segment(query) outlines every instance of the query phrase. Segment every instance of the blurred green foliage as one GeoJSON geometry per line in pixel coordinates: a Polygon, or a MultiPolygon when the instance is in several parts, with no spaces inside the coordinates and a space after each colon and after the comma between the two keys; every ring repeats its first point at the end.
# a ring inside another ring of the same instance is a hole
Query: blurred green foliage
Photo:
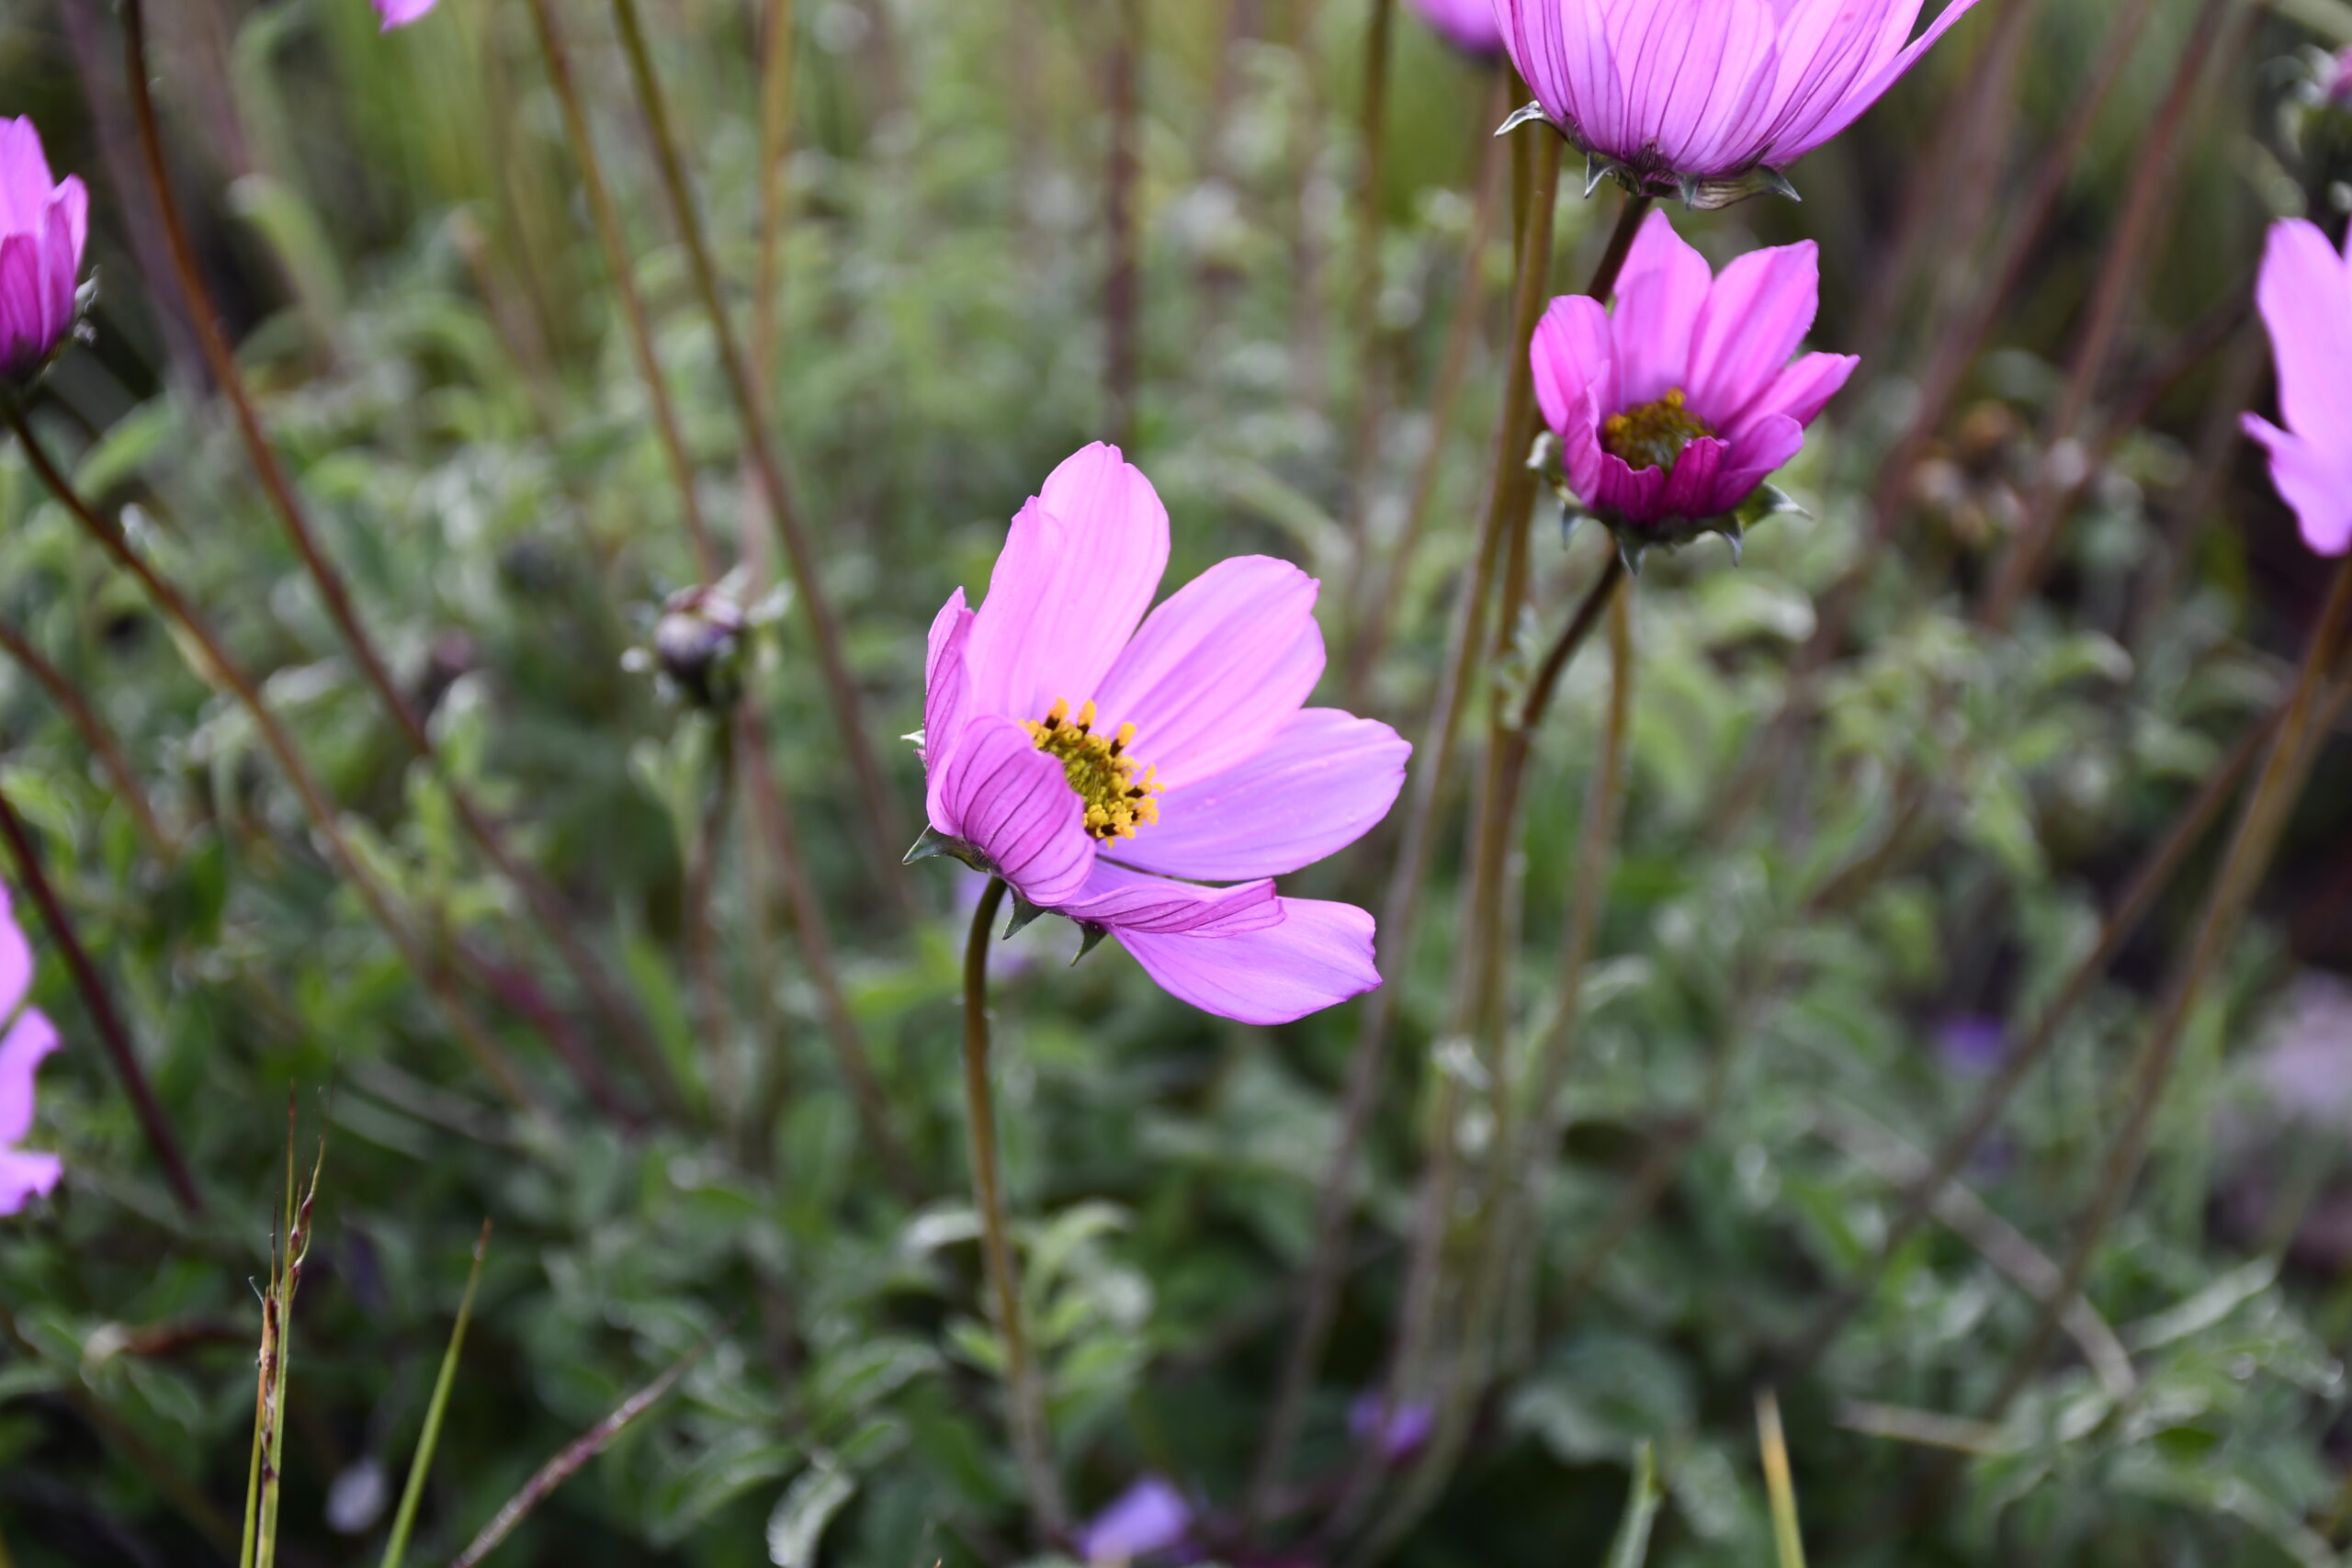
{"type": "MultiPolygon", "coordinates": [[[[37,1145],[65,1155],[48,1206],[0,1226],[0,1540],[27,1567],[222,1561],[204,1506],[234,1521],[286,1099],[328,1140],[319,1235],[294,1328],[283,1560],[371,1562],[404,1474],[482,1217],[497,1225],[412,1557],[445,1561],[539,1464],[707,1340],[673,1395],[527,1521],[501,1561],[850,1568],[1019,1560],[1023,1529],[981,1310],[956,1069],[959,908],[943,862],[900,873],[924,913],[910,928],[859,855],[858,804],[815,682],[801,617],[760,630],[750,671],[922,1207],[891,1195],[825,1043],[789,924],[730,848],[708,893],[718,934],[717,1018],[695,994],[691,862],[720,786],[718,738],[630,659],[696,574],[520,0],[447,0],[425,24],[379,37],[362,0],[195,0],[157,7],[159,83],[184,195],[276,442],[400,676],[429,708],[449,766],[562,887],[686,1080],[698,1115],[632,1130],[583,1098],[523,1016],[495,1015],[549,1111],[509,1111],[457,1050],[224,694],[1,448],[0,613],[87,694],[135,761],[178,852],[153,853],[41,690],[0,667],[0,791],[36,829],[209,1205],[175,1211],[51,942],[37,993],[72,1046],[42,1076],[37,1145]]],[[[1773,519],[1734,571],[1711,543],[1646,569],[1634,603],[1640,657],[1624,850],[1582,998],[1583,1047],[1536,1195],[1538,1305],[1505,1328],[1515,1370],[1398,1562],[1600,1562],[1656,1454],[1648,1562],[1749,1566],[1770,1559],[1750,1398],[1777,1352],[1869,1258],[1897,1181],[1882,1155],[1930,1150],[1975,1089],[1955,1020],[2029,1021],[2212,762],[2280,692],[2321,584],[2256,467],[2210,427],[2260,393],[2242,323],[2142,408],[2159,367],[2245,293],[2267,217],[2335,197],[2316,145],[2281,132],[2315,34],[2276,17],[2206,84],[2055,571],[2012,632],[1970,612],[2036,468],[2070,348],[2195,6],[2162,0],[1825,671],[1816,720],[1751,812],[1713,821],[1839,575],[1982,236],[1938,230],[1946,194],[1919,181],[1951,134],[1996,5],[1851,133],[1797,171],[1804,203],[1750,202],[1681,230],[1719,261],[1758,243],[1821,242],[1825,308],[1814,341],[1872,356],[1783,482],[1808,515],[1773,519]],[[1561,1291],[1650,1162],[1684,1156],[1581,1294],[1561,1291]]],[[[2130,1354],[2128,1389],[2065,1358],[1916,1506],[1931,1469],[1886,1416],[1967,1416],[1990,1397],[2034,1305],[1961,1235],[1930,1228],[1809,1378],[1781,1390],[1816,1562],[2340,1562],[2351,1539],[2346,1095],[2281,1089],[2274,1052],[2290,993],[2335,1074],[2352,1077],[2351,752],[2325,759],[2261,911],[2198,1016],[2156,1160],[2097,1258],[2088,1297],[2130,1354]]],[[[918,727],[923,626],[957,584],[981,587],[1006,519],[1068,451],[1105,434],[1106,65],[1124,8],[1057,0],[801,0],[771,404],[844,615],[852,662],[893,735],[918,727]]],[[[1429,416],[1492,118],[1485,73],[1400,17],[1381,196],[1375,331],[1352,294],[1356,0],[1149,0],[1138,182],[1141,363],[1131,448],[1176,520],[1173,577],[1261,549],[1301,561],[1341,631],[1359,538],[1385,558],[1441,439],[1429,544],[1363,703],[1418,737],[1489,467],[1509,264],[1505,222],[1476,258],[1484,299],[1459,409],[1429,416]],[[1390,389],[1361,455],[1350,436],[1372,378],[1390,389]]],[[[1005,1151],[1064,1470],[1091,1509],[1143,1472],[1173,1477],[1210,1507],[1206,1545],[1239,1562],[1301,1562],[1321,1544],[1225,1540],[1275,1382],[1356,1009],[1276,1032],[1227,1026],[1046,921],[1002,949],[996,986],[1005,1151]]],[[[94,0],[34,0],[0,16],[0,109],[28,114],[94,187],[97,343],[33,410],[83,490],[131,520],[140,547],[205,608],[310,750],[353,832],[436,942],[468,942],[605,1042],[519,899],[456,826],[445,784],[408,764],[266,506],[191,354],[123,123],[115,19],[94,0]]],[[[2062,1257],[2121,1111],[2123,1065],[2211,874],[2209,847],[1965,1174],[2027,1246],[2062,1257]]],[[[1378,1379],[1396,1314],[1430,1085],[1447,1066],[1454,831],[1396,982],[1401,1049],[1366,1162],[1366,1202],[1298,1474],[1347,1464],[1346,1411],[1378,1379]]],[[[560,5],[708,513],[765,558],[740,435],[601,6],[560,5]]],[[[654,0],[655,41],[712,232],[740,299],[756,273],[760,154],[756,7],[654,0]]],[[[1509,985],[1539,1020],[1607,682],[1596,655],[1540,740],[1509,985]]],[[[1989,224],[2026,185],[2109,40],[2119,6],[2045,6],[1978,162],[1989,224]]],[[[1598,567],[1599,541],[1538,523],[1536,604],[1555,621],[1598,567]]],[[[1377,904],[1390,834],[1297,879],[1298,890],[1377,904]]],[[[1560,288],[1597,252],[1607,209],[1565,200],[1560,288]]],[[[890,751],[904,821],[921,799],[910,748],[890,751]]]]}

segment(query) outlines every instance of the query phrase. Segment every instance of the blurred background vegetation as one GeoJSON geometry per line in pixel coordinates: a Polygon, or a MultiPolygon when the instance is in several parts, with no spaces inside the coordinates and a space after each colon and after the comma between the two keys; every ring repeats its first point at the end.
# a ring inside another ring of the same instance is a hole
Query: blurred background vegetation
{"type": "MultiPolygon", "coordinates": [[[[957,942],[974,889],[941,863],[880,870],[606,8],[555,1],[694,470],[723,558],[742,555],[747,721],[701,708],[660,671],[655,634],[671,596],[705,581],[634,361],[526,0],[453,0],[380,37],[363,0],[170,0],[150,40],[171,175],[261,415],[440,764],[413,762],[287,543],[192,332],[141,169],[119,17],[102,0],[11,0],[0,16],[0,112],[27,114],[94,193],[95,340],[63,362],[30,411],[84,494],[220,629],[314,761],[356,852],[458,972],[525,1105],[501,1098],[311,828],[243,710],[0,445],[0,621],[117,737],[153,823],[20,658],[0,660],[0,772],[184,1149],[199,1210],[177,1202],[55,945],[19,898],[68,1047],[42,1075],[36,1145],[69,1173],[52,1201],[0,1225],[0,1551],[28,1566],[233,1561],[290,1093],[304,1161],[326,1140],[314,1238],[294,1321],[278,1551],[288,1564],[374,1562],[436,1372],[480,1224],[494,1235],[413,1553],[446,1562],[548,1456],[700,1345],[667,1398],[535,1511],[499,1560],[864,1568],[1021,1561],[1026,1538],[982,1324],[958,1117],[957,942]],[[583,988],[458,818],[463,791],[543,870],[635,1021],[583,988]],[[764,787],[788,805],[832,960],[774,865],[764,787]],[[900,1156],[877,1150],[841,1043],[863,1046],[900,1156]]],[[[1983,1420],[2126,1116],[2128,1067],[2181,960],[2220,836],[2200,844],[1962,1170],[1968,1190],[1895,1249],[1884,1278],[1818,1358],[1791,1348],[1864,1275],[1916,1168],[2016,1045],[2209,773],[2276,706],[2326,577],[2235,434],[2241,408],[2267,405],[2250,289],[2264,223],[2307,209],[2340,235],[2352,118],[2319,106],[2316,50],[2352,42],[2352,9],[2319,0],[1990,0],[1854,130],[1794,170],[1803,204],[1760,199],[1677,225],[1719,263],[1757,243],[1819,242],[1825,286],[1813,346],[1865,356],[1783,483],[1807,514],[1772,520],[1734,570],[1712,543],[1652,562],[1633,598],[1639,654],[1623,846],[1579,1001],[1582,1045],[1532,1194],[1530,1309],[1505,1325],[1496,1386],[1395,1562],[1598,1562],[1620,1524],[1638,1450],[1666,1496],[1649,1562],[1772,1562],[1754,1391],[1776,1381],[1815,1562],[2335,1563],[2352,1547],[2352,745],[2323,755],[2255,916],[2204,992],[2162,1108],[2154,1160],[2095,1255],[2088,1305],[1996,1422],[1983,1420]],[[2013,538],[2054,528],[2048,568],[1992,625],[1983,612],[2013,538]]],[[[1374,202],[1360,130],[1371,0],[644,0],[690,175],[910,839],[924,626],[957,584],[982,587],[1007,518],[1071,450],[1117,439],[1155,479],[1175,520],[1173,580],[1250,549],[1302,562],[1319,578],[1344,699],[1419,739],[1491,462],[1510,266],[1509,104],[1489,65],[1396,16],[1374,202]],[[786,110],[763,139],[770,29],[789,28],[786,110]]],[[[1348,1412],[1377,1384],[1397,1313],[1445,1039],[1459,811],[1441,817],[1429,914],[1389,960],[1398,1048],[1365,1158],[1361,1220],[1291,1498],[1238,1529],[1366,1002],[1272,1032],[1222,1024],[1157,992],[1114,947],[1065,970],[1074,934],[1045,921],[1006,947],[997,984],[1003,1131],[1066,1477],[1081,1513],[1168,1476],[1195,1500],[1197,1544],[1237,1565],[1338,1560],[1315,1525],[1351,1467],[1348,1412]]],[[[1596,655],[1539,740],[1509,953],[1512,994],[1541,1018],[1609,682],[1596,655]]],[[[1595,532],[1535,534],[1536,604],[1555,623],[1596,570],[1595,532]]],[[[1379,906],[1400,822],[1295,889],[1379,906]]],[[[1563,197],[1555,288],[1572,288],[1606,239],[1607,197],[1563,197]]]]}

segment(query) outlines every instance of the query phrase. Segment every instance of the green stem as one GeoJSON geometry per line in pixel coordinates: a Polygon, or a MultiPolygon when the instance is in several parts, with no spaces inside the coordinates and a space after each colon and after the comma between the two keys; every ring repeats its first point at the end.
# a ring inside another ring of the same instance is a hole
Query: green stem
{"type": "Polygon", "coordinates": [[[992,1089],[989,1070],[991,1038],[987,1005],[988,959],[993,927],[1009,888],[1001,877],[991,877],[977,906],[967,940],[964,970],[964,1072],[972,1181],[982,1226],[983,1253],[1003,1347],[1011,1428],[1015,1454],[1039,1531],[1049,1540],[1058,1540],[1067,1532],[1068,1517],[1051,1456],[1043,1383],[1027,1337],[1001,1188],[992,1089]]]}

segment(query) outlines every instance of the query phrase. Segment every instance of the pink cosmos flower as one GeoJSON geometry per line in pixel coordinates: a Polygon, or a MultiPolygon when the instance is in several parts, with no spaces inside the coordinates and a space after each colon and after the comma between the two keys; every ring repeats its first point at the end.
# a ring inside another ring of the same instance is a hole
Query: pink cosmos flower
{"type": "Polygon", "coordinates": [[[1876,102],[1976,1],[1952,0],[1918,40],[1905,43],[1923,0],[1493,0],[1509,53],[1550,122],[1602,165],[1614,165],[1645,189],[1678,191],[1695,205],[1718,205],[1761,188],[1787,188],[1777,173],[1837,135],[1876,102]]]}
{"type": "Polygon", "coordinates": [[[22,1004],[30,988],[34,967],[29,945],[13,917],[7,889],[0,886],[0,1021],[13,1020],[0,1037],[0,1216],[17,1213],[32,1199],[51,1192],[62,1174],[62,1162],[55,1155],[20,1149],[17,1145],[30,1132],[34,1111],[34,1074],[40,1061],[59,1046],[58,1035],[40,1010],[22,1004]]]}
{"type": "Polygon", "coordinates": [[[2244,416],[2245,428],[2269,454],[2274,485],[2300,519],[2304,540],[2318,553],[2334,557],[2352,548],[2352,239],[2340,256],[2318,228],[2304,220],[2288,220],[2272,226],[2257,285],[2257,301],[2274,348],[2284,430],[2250,412],[2244,416]]]}
{"type": "Polygon", "coordinates": [[[29,118],[0,119],[0,381],[18,381],[44,366],[73,333],[79,316],[78,275],[87,235],[88,193],[78,176],[54,182],[37,130],[29,118]]]}
{"type": "Polygon", "coordinates": [[[1642,227],[1621,275],[1613,315],[1589,296],[1556,299],[1540,324],[1532,344],[1533,381],[1545,420],[1560,440],[1566,484],[1585,509],[1639,543],[1674,543],[1717,527],[1803,446],[1804,431],[1859,365],[1853,356],[1816,354],[1789,363],[1817,313],[1817,251],[1811,242],[1743,254],[1714,277],[1705,259],[1676,234],[1664,211],[1657,211],[1642,227]]]}
{"type": "Polygon", "coordinates": [[[1169,558],[1168,515],[1148,479],[1114,447],[1097,443],[1061,464],[1016,518],[978,611],[957,591],[931,627],[922,748],[930,825],[957,854],[1005,878],[1027,904],[1115,937],[1163,989],[1207,1011],[1250,1023],[1284,1023],[1377,987],[1372,917],[1349,905],[1276,897],[1271,878],[1326,858],[1382,820],[1400,790],[1409,747],[1384,724],[1304,705],[1324,669],[1325,649],[1313,612],[1318,583],[1292,565],[1259,556],[1223,560],[1146,615],[1169,558]]]}
{"type": "Polygon", "coordinates": [[[1476,55],[1499,55],[1504,50],[1504,40],[1493,0],[1408,0],[1408,4],[1438,32],[1461,51],[1476,55]]]}
{"type": "Polygon", "coordinates": [[[381,22],[381,30],[387,32],[419,20],[433,9],[438,0],[371,0],[381,22]]]}

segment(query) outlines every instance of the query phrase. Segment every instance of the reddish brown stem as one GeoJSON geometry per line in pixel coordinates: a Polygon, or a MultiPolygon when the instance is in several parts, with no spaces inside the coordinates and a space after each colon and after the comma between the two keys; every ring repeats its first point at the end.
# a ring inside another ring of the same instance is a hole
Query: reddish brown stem
{"type": "Polygon", "coordinates": [[[0,621],[0,648],[17,661],[68,717],[112,783],[118,798],[131,814],[134,827],[157,860],[168,863],[177,859],[179,845],[163,824],[115,734],[81,691],[19,631],[0,621]]]}
{"type": "Polygon", "coordinates": [[[126,1026],[114,1005],[112,998],[40,863],[36,845],[5,794],[0,790],[0,834],[9,844],[22,885],[30,892],[51,934],[63,956],[90,1018],[131,1102],[143,1134],[181,1208],[191,1216],[201,1215],[205,1205],[163,1109],[154,1097],[126,1026]]]}

